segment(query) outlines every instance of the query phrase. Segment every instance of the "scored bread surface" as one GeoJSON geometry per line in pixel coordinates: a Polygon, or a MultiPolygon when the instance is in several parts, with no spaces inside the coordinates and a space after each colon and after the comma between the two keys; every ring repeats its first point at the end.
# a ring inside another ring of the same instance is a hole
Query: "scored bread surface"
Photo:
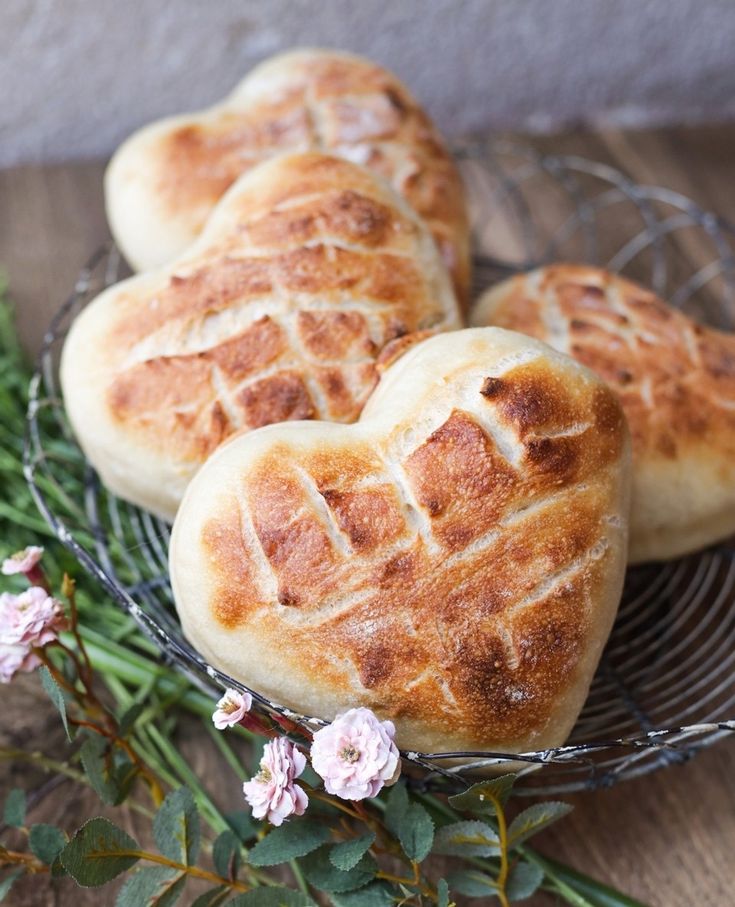
{"type": "Polygon", "coordinates": [[[473,324],[498,326],[527,333],[574,357],[600,375],[617,392],[630,425],[634,460],[630,558],[634,562],[671,558],[693,551],[735,532],[735,337],[698,324],[638,285],[598,268],[578,265],[553,265],[503,282],[483,295],[472,314],[473,324]]]}
{"type": "Polygon", "coordinates": [[[445,333],[416,345],[386,371],[358,422],[350,426],[298,422],[272,426],[229,440],[205,465],[189,487],[174,525],[169,559],[176,603],[186,636],[212,664],[270,698],[303,713],[329,718],[347,707],[363,705],[396,722],[399,745],[414,750],[495,749],[518,752],[559,744],[566,738],[581,707],[617,609],[625,566],[630,448],[624,418],[615,396],[590,372],[535,340],[496,328],[445,333]]]}
{"type": "Polygon", "coordinates": [[[307,152],[274,159],[245,174],[221,201],[201,238],[181,259],[166,268],[128,279],[106,290],[77,317],[65,345],[61,376],[67,410],[84,450],[113,492],[171,519],[189,478],[223,439],[234,432],[288,419],[355,421],[377,380],[376,359],[390,340],[414,331],[459,328],[460,316],[447,272],[426,227],[402,198],[366,169],[339,158],[307,152]]]}
{"type": "Polygon", "coordinates": [[[213,206],[237,177],[255,165],[281,152],[315,150],[335,154],[365,165],[389,181],[425,220],[453,277],[460,299],[465,297],[469,284],[469,230],[461,179],[440,135],[404,85],[392,74],[362,57],[325,50],[302,50],[279,55],[255,68],[226,100],[206,111],[165,119],[143,129],[128,139],[113,157],[105,179],[107,210],[113,234],[131,264],[138,270],[159,266],[179,255],[201,231],[213,206]]]}

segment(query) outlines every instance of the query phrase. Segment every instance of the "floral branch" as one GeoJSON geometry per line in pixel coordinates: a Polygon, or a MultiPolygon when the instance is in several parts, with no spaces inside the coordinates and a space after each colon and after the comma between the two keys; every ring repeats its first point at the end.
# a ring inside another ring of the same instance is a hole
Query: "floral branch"
{"type": "MultiPolygon", "coordinates": [[[[258,897],[254,904],[316,904],[317,892],[355,891],[379,903],[451,906],[450,893],[493,896],[505,907],[544,886],[577,907],[596,903],[580,893],[591,881],[563,870],[532,852],[525,843],[528,836],[566,811],[562,804],[548,804],[545,811],[524,810],[509,823],[503,805],[515,779],[510,776],[480,783],[446,803],[440,795],[414,795],[400,782],[401,762],[393,725],[364,708],[349,709],[309,737],[285,718],[256,714],[249,694],[228,689],[212,710],[210,727],[229,769],[239,773],[238,758],[219,732],[249,732],[268,737],[258,769],[241,787],[253,819],[224,819],[191,769],[159,726],[185,691],[180,684],[170,685],[164,699],[152,704],[132,701],[113,674],[108,685],[126,703],[127,717],[117,718],[97,693],[95,669],[80,628],[75,583],[65,575],[61,586],[66,608],[53,595],[40,563],[43,550],[34,546],[4,562],[4,573],[22,573],[32,585],[19,594],[0,594],[0,679],[8,683],[17,673],[43,666],[49,672],[44,683],[71,736],[75,730],[83,741],[74,757],[85,771],[42,755],[0,749],[0,758],[25,758],[48,770],[91,785],[107,803],[127,802],[151,819],[160,854],[142,848],[121,829],[101,817],[89,821],[69,839],[51,826],[25,826],[12,802],[6,803],[6,823],[26,831],[31,853],[0,847],[0,865],[18,872],[68,874],[82,885],[102,885],[124,870],[131,874],[118,895],[118,907],[153,906],[162,890],[173,904],[187,878],[214,885],[208,904],[218,903],[225,894],[258,897]],[[214,868],[198,865],[199,813],[191,793],[177,785],[177,776],[196,790],[199,803],[217,837],[206,843],[214,868]],[[455,855],[459,869],[446,879],[431,878],[431,853],[455,855]],[[145,780],[157,812],[151,813],[130,795],[135,777],[145,780]],[[290,868],[299,891],[285,890],[267,869],[282,864],[290,868]],[[317,807],[328,812],[316,822],[308,816],[317,807]],[[404,873],[380,862],[386,859],[399,862],[404,873]],[[157,765],[155,751],[165,758],[170,769],[157,765]],[[465,812],[479,812],[481,819],[463,819],[465,812]],[[273,828],[268,834],[256,820],[266,820],[273,828]]],[[[149,674],[146,692],[154,690],[157,678],[149,674]]],[[[634,904],[622,898],[605,903],[634,904]]]]}

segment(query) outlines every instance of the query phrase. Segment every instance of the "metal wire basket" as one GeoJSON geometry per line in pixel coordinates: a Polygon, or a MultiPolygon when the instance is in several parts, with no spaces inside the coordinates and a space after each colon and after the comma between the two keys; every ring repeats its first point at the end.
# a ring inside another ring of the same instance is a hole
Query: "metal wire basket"
{"type": "MultiPolygon", "coordinates": [[[[470,767],[521,765],[524,778],[518,793],[561,793],[609,785],[685,759],[735,730],[735,552],[733,543],[667,563],[636,567],[628,570],[620,612],[585,706],[567,746],[522,755],[497,753],[403,753],[407,768],[415,765],[414,782],[426,786],[466,786],[470,767]]],[[[455,150],[470,191],[476,239],[475,282],[478,291],[502,276],[554,260],[584,261],[604,265],[649,285],[666,300],[719,327],[735,326],[735,231],[715,215],[703,211],[685,197],[662,188],[637,186],[613,168],[574,157],[542,156],[525,147],[498,141],[461,143],[455,150]]],[[[73,292],[48,328],[30,390],[25,457],[25,473],[38,507],[60,540],[161,650],[195,685],[216,698],[224,687],[246,688],[205,662],[183,637],[175,614],[167,567],[170,526],[107,492],[75,442],[65,414],[57,379],[58,360],[66,333],[79,310],[127,272],[114,246],[100,250],[80,275],[73,292]],[[84,501],[74,500],[63,492],[69,474],[84,480],[84,501]],[[56,489],[53,501],[66,500],[63,510],[46,495],[50,485],[56,489]],[[69,441],[59,453],[58,437],[69,441]]],[[[319,717],[298,715],[251,690],[258,711],[294,733],[308,735],[324,723],[319,717]]]]}

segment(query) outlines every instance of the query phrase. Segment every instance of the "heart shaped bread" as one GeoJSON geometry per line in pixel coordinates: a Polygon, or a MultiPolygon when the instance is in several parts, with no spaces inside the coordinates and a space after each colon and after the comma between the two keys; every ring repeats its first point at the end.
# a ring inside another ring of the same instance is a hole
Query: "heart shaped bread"
{"type": "Polygon", "coordinates": [[[301,50],[276,56],[254,69],[226,100],[202,112],[167,118],[142,129],[125,142],[112,159],[105,180],[107,211],[113,234],[132,266],[139,270],[160,266],[182,253],[201,231],[214,205],[236,178],[253,166],[280,153],[313,150],[334,154],[365,165],[387,179],[426,221],[453,276],[459,297],[463,300],[469,285],[469,229],[461,180],[442,139],[406,87],[390,73],[362,57],[325,50],[301,50]]]}
{"type": "Polygon", "coordinates": [[[496,325],[536,336],[591,368],[614,389],[622,403],[631,430],[634,463],[630,537],[630,562],[668,559],[696,550],[735,532],[735,337],[697,324],[638,285],[596,267],[557,264],[512,278],[489,290],[478,303],[471,318],[475,325],[496,325]]]}
{"type": "Polygon", "coordinates": [[[209,662],[263,694],[298,711],[329,719],[348,706],[366,706],[395,722],[401,748],[424,751],[481,750],[527,751],[562,743],[576,719],[616,613],[625,567],[629,457],[626,423],[613,393],[592,373],[533,339],[496,328],[443,333],[416,345],[386,371],[358,422],[352,425],[285,423],[231,439],[207,462],[188,489],[174,525],[170,553],[171,580],[184,632],[209,662]]]}
{"type": "Polygon", "coordinates": [[[365,168],[338,158],[308,153],[277,158],[247,172],[221,201],[200,239],[181,259],[163,269],[123,281],[100,295],[77,317],[65,345],[60,373],[69,417],[85,452],[112,491],[167,518],[173,517],[187,482],[213,449],[230,433],[288,419],[355,420],[377,380],[376,358],[392,338],[423,329],[445,330],[460,327],[460,318],[449,277],[425,225],[405,201],[365,168]]]}

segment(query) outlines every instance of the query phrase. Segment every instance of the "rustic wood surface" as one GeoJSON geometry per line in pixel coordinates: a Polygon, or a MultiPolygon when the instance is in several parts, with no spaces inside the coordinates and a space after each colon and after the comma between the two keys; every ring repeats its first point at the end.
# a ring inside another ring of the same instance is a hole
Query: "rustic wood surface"
{"type": "MultiPolygon", "coordinates": [[[[568,797],[576,808],[570,817],[538,839],[541,850],[625,891],[653,907],[721,907],[735,903],[735,784],[735,744],[722,743],[685,764],[605,790],[568,797]]],[[[21,336],[29,349],[36,349],[46,322],[71,289],[77,270],[107,235],[102,200],[103,163],[92,162],[40,168],[22,167],[0,173],[0,268],[5,270],[18,311],[21,336]]],[[[572,133],[529,139],[539,150],[576,154],[613,164],[638,181],[670,187],[735,221],[735,126],[641,132],[572,133]]],[[[0,745],[21,747],[58,755],[64,751],[60,725],[33,677],[26,677],[3,690],[0,745]]],[[[75,782],[56,780],[19,762],[0,764],[0,795],[15,783],[36,791],[31,806],[32,821],[54,821],[71,830],[100,809],[95,797],[75,782]]],[[[29,879],[16,887],[9,903],[18,907],[45,907],[49,905],[84,907],[114,903],[112,889],[81,891],[67,880],[51,885],[45,880],[29,879]]],[[[192,722],[179,743],[213,791],[216,800],[229,807],[239,799],[239,784],[192,722]]],[[[554,900],[541,895],[527,902],[532,907],[548,907],[554,900]]],[[[138,820],[128,814],[126,821],[131,830],[140,829],[138,820]]]]}

